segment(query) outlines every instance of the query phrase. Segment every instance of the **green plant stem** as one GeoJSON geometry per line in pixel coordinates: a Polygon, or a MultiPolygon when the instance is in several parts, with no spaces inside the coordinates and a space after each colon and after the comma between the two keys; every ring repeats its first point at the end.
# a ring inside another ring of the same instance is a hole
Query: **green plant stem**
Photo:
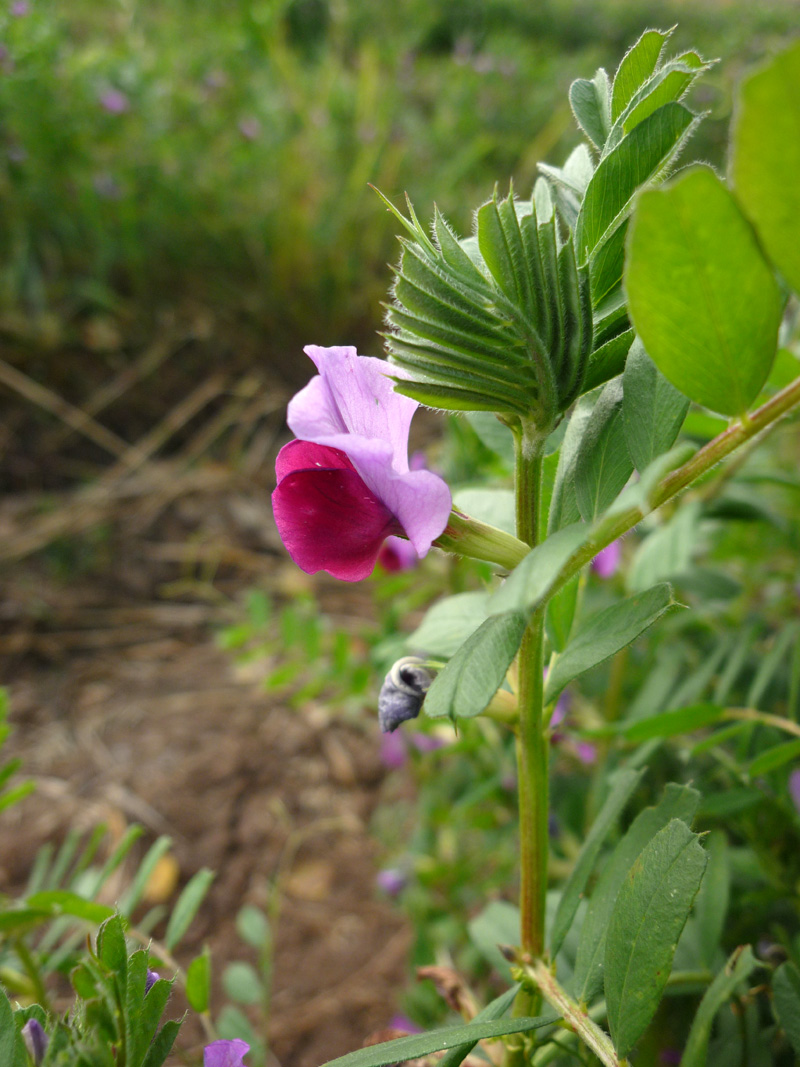
{"type": "Polygon", "coordinates": [[[32,985],[36,1001],[47,1011],[51,1010],[49,998],[38,967],[30,952],[21,938],[14,941],[14,948],[25,972],[32,985]]]}
{"type": "Polygon", "coordinates": [[[586,1010],[573,1000],[559,984],[547,964],[542,960],[536,960],[534,963],[523,967],[524,974],[537,985],[546,1001],[557,1011],[571,1028],[606,1067],[622,1067],[628,1062],[618,1056],[610,1038],[594,1021],[586,1010]]]}
{"type": "MultiPolygon", "coordinates": [[[[544,951],[544,932],[548,855],[548,741],[544,719],[543,653],[544,625],[543,610],[533,614],[523,637],[519,653],[519,682],[518,695],[519,717],[517,747],[520,829],[520,887],[521,947],[530,956],[541,956],[544,951]]],[[[517,439],[516,458],[516,513],[518,538],[532,547],[538,543],[541,511],[541,483],[544,437],[532,427],[525,427],[517,439]]]]}

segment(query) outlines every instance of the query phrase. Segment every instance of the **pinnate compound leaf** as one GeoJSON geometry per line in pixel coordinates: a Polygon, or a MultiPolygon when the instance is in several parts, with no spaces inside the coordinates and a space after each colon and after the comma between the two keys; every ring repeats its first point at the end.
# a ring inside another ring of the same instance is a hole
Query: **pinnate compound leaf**
{"type": "Polygon", "coordinates": [[[554,701],[567,684],[581,674],[612,656],[634,640],[675,604],[669,583],[661,583],[642,593],[629,597],[594,615],[579,626],[576,632],[548,675],[545,690],[545,703],[554,701]]]}
{"type": "Polygon", "coordinates": [[[775,354],[783,303],[778,285],[759,249],[754,234],[727,189],[709,168],[701,166],[689,169],[667,187],[642,193],[630,228],[625,277],[631,319],[649,355],[663,375],[687,397],[722,414],[737,415],[747,410],[766,380],[775,354]]]}
{"type": "Polygon", "coordinates": [[[658,456],[670,449],[675,442],[687,414],[689,402],[659,371],[647,354],[641,341],[636,337],[629,351],[623,377],[623,410],[625,438],[629,454],[637,470],[641,472],[658,456]]]}
{"type": "Polygon", "coordinates": [[[578,449],[575,467],[575,488],[578,507],[582,518],[588,523],[600,516],[624,488],[633,470],[633,465],[626,445],[623,415],[623,389],[621,380],[613,380],[605,386],[589,418],[578,449]]]}
{"type": "Polygon", "coordinates": [[[673,102],[665,105],[638,125],[600,162],[587,188],[575,230],[576,251],[579,263],[585,263],[600,245],[622,222],[628,213],[634,193],[644,184],[658,177],[675,157],[696,121],[695,116],[681,104],[673,102]]]}
{"type": "Polygon", "coordinates": [[[604,959],[604,985],[611,1035],[619,1055],[626,1057],[653,1017],[670,973],[676,946],[701,883],[707,858],[696,837],[680,819],[674,819],[655,835],[636,860],[620,890],[609,922],[604,959]]]}
{"type": "Polygon", "coordinates": [[[185,934],[196,914],[215,876],[214,872],[203,867],[189,881],[180,896],[173,910],[168,923],[164,941],[165,945],[170,951],[178,944],[185,934]]]}
{"type": "Polygon", "coordinates": [[[425,1056],[437,1051],[448,1050],[484,1039],[532,1031],[551,1024],[557,1020],[558,1016],[549,1014],[544,1016],[491,1020],[477,1020],[463,1025],[443,1028],[361,1049],[325,1063],[321,1067],[382,1067],[425,1056]]]}
{"type": "Polygon", "coordinates": [[[585,841],[562,893],[553,923],[550,940],[551,957],[555,958],[569,930],[602,846],[645,771],[622,770],[615,775],[611,790],[585,841]]]}
{"type": "Polygon", "coordinates": [[[731,174],[736,195],[745,213],[754,223],[765,251],[795,291],[800,292],[800,157],[800,45],[799,40],[741,83],[732,136],[731,174]]]}
{"type": "Polygon", "coordinates": [[[800,1057],[800,972],[794,964],[786,962],[776,971],[772,981],[773,1001],[774,1012],[796,1054],[800,1057]]]}
{"type": "Polygon", "coordinates": [[[426,713],[433,717],[447,716],[452,719],[471,717],[482,713],[504,681],[506,673],[518,650],[527,622],[526,616],[517,610],[489,617],[463,644],[444,669],[438,674],[426,696],[424,706],[426,713]]]}
{"type": "Polygon", "coordinates": [[[590,898],[580,937],[573,980],[576,998],[581,1002],[590,1003],[603,987],[603,965],[607,930],[618,894],[635,861],[652,838],[673,819],[678,819],[690,826],[700,801],[700,794],[691,787],[669,783],[657,806],[647,808],[639,813],[605,865],[590,898]]]}
{"type": "Polygon", "coordinates": [[[695,1016],[679,1067],[706,1067],[708,1049],[713,1022],[717,1013],[758,965],[749,945],[735,949],[723,969],[717,975],[705,993],[695,1016]]]}

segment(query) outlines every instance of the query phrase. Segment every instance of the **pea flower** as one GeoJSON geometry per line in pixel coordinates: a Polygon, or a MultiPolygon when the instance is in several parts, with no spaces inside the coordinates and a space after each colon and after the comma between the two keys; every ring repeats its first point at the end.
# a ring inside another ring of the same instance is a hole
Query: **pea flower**
{"type": "Polygon", "coordinates": [[[42,1063],[49,1043],[49,1039],[39,1021],[35,1018],[31,1018],[22,1027],[21,1034],[27,1050],[36,1067],[42,1063]]]}
{"type": "Polygon", "coordinates": [[[250,1046],[244,1041],[238,1038],[230,1040],[224,1039],[213,1042],[204,1048],[203,1067],[246,1067],[243,1060],[244,1055],[250,1051],[250,1046]]]}
{"type": "Polygon", "coordinates": [[[612,577],[616,572],[619,566],[621,554],[621,544],[620,539],[617,539],[599,552],[594,558],[591,565],[593,570],[597,573],[600,578],[605,579],[612,577]]]}
{"type": "Polygon", "coordinates": [[[289,403],[287,421],[297,439],[282,447],[276,462],[277,487],[271,498],[278,532],[294,562],[308,574],[323,570],[344,581],[358,581],[370,575],[383,542],[391,535],[407,537],[420,558],[427,554],[433,541],[443,533],[450,517],[451,495],[445,482],[432,472],[408,468],[408,438],[411,420],[418,403],[394,391],[391,377],[403,377],[403,372],[380,359],[358,356],[354,347],[322,347],[311,345],[304,349],[320,372],[289,403]]]}

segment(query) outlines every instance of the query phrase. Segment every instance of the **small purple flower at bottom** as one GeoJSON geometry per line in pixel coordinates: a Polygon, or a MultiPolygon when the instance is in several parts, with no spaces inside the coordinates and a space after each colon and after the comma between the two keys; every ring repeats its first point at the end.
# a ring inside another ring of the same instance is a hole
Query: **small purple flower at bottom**
{"type": "Polygon", "coordinates": [[[21,1034],[28,1052],[37,1067],[42,1062],[48,1046],[49,1040],[40,1022],[36,1018],[31,1018],[22,1027],[21,1034]]]}
{"type": "Polygon", "coordinates": [[[599,577],[606,579],[612,577],[616,572],[619,566],[621,554],[621,543],[618,538],[605,548],[600,551],[594,558],[591,565],[593,570],[597,573],[599,577]]]}
{"type": "Polygon", "coordinates": [[[244,1055],[250,1051],[250,1046],[244,1041],[240,1039],[227,1040],[223,1039],[214,1042],[204,1048],[204,1054],[203,1067],[246,1067],[243,1060],[244,1055]]]}

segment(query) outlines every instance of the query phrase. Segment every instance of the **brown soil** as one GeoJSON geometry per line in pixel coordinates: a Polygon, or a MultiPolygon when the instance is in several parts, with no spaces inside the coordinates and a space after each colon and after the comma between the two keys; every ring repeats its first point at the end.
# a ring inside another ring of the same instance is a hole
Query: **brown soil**
{"type": "MultiPolygon", "coordinates": [[[[3,754],[20,754],[37,793],[0,816],[0,891],[20,892],[37,851],[45,841],[59,842],[70,828],[106,823],[113,841],[134,821],[146,827],[134,859],[161,833],[173,838],[172,859],[162,864],[149,888],[150,902],[172,903],[192,873],[205,866],[218,872],[210,894],[176,955],[182,967],[208,943],[214,966],[214,1011],[222,1006],[221,974],[229,960],[255,958],[235,933],[235,915],[242,904],[279,902],[269,1036],[271,1051],[282,1067],[312,1067],[359,1046],[371,1032],[387,1025],[405,983],[409,930],[373,889],[378,850],[367,829],[385,774],[378,758],[377,725],[366,709],[363,722],[339,721],[319,702],[296,712],[265,692],[257,671],[242,672],[216,645],[212,630],[254,576],[224,562],[236,558],[273,587],[283,571],[265,507],[266,485],[259,490],[187,496],[162,506],[144,525],[135,517],[98,550],[110,562],[101,577],[55,582],[41,560],[7,567],[0,607],[2,680],[10,690],[14,733],[3,754]],[[192,556],[191,544],[212,544],[218,570],[209,570],[209,551],[192,556]]],[[[189,1019],[178,1042],[183,1053],[170,1062],[196,1062],[204,1038],[196,1019],[189,1019]]],[[[362,609],[355,590],[347,594],[350,612],[362,609]]],[[[118,880],[106,896],[112,901],[123,885],[118,880]]],[[[176,993],[171,1006],[181,1012],[184,1003],[176,993]]]]}

